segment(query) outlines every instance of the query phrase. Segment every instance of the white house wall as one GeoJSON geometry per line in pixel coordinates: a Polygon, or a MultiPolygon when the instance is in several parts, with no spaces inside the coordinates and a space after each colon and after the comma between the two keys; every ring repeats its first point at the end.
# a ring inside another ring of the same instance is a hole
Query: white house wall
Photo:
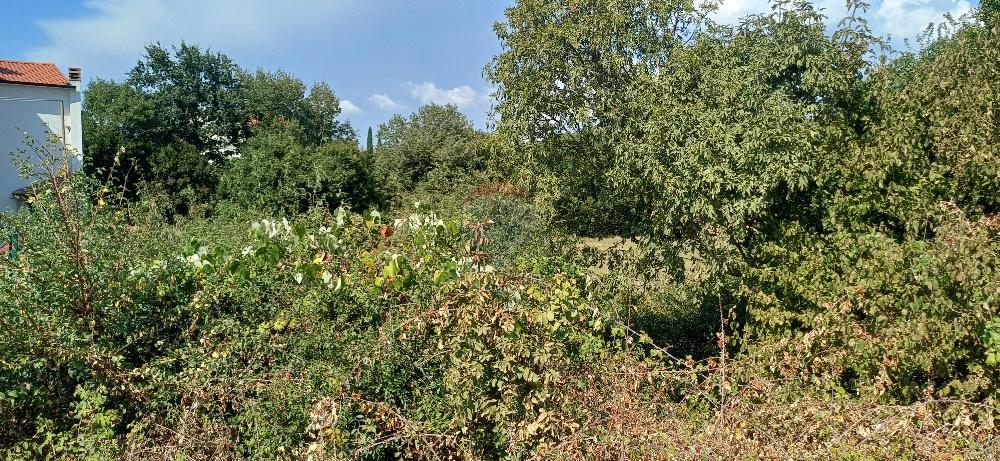
{"type": "Polygon", "coordinates": [[[68,141],[68,151],[71,155],[71,168],[79,167],[82,157],[81,94],[75,87],[53,87],[0,83],[0,209],[12,209],[17,205],[11,196],[11,192],[29,185],[29,180],[22,178],[14,160],[18,153],[26,148],[24,142],[26,134],[42,145],[52,134],[68,141]]]}

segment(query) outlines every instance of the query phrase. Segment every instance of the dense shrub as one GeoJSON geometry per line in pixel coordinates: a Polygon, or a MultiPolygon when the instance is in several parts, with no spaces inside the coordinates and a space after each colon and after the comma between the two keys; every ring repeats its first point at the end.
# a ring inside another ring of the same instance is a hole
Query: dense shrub
{"type": "Polygon", "coordinates": [[[167,226],[134,208],[114,208],[92,200],[80,177],[54,178],[53,188],[36,191],[32,211],[12,218],[25,243],[17,259],[2,262],[6,284],[14,289],[3,293],[1,323],[11,334],[0,350],[4,447],[11,457],[71,458],[78,456],[253,458],[328,456],[334,458],[432,452],[475,458],[520,453],[525,456],[576,428],[557,389],[569,375],[609,351],[604,317],[587,303],[581,271],[549,272],[536,277],[497,271],[484,256],[490,241],[479,229],[423,211],[387,225],[376,212],[355,215],[345,211],[304,215],[293,221],[260,219],[247,233],[245,224],[198,220],[167,226]]]}
{"type": "Polygon", "coordinates": [[[956,396],[975,400],[995,398],[997,389],[982,337],[997,312],[993,257],[997,234],[990,224],[997,210],[996,89],[995,29],[968,17],[954,24],[951,34],[934,38],[925,49],[891,59],[854,11],[830,34],[824,17],[805,2],[777,2],[771,14],[749,17],[732,27],[714,24],[687,2],[617,2],[594,0],[571,5],[526,0],[511,8],[497,32],[506,47],[487,70],[499,89],[499,134],[513,145],[507,166],[530,170],[525,185],[551,201],[556,214],[583,214],[563,221],[575,232],[599,234],[611,231],[644,242],[643,256],[616,269],[624,282],[613,285],[622,312],[660,302],[669,306],[642,310],[683,313],[641,319],[665,341],[711,352],[713,330],[724,323],[734,345],[751,354],[792,337],[826,338],[814,356],[799,350],[787,353],[806,362],[828,360],[840,364],[816,374],[818,383],[910,403],[921,396],[956,396]],[[660,301],[650,301],[647,290],[636,297],[634,285],[662,287],[660,301]],[[685,325],[685,318],[702,328],[655,328],[657,324],[685,325]],[[822,357],[844,340],[840,358],[822,357]],[[624,216],[624,224],[601,228],[624,216]]]}
{"type": "Polygon", "coordinates": [[[218,191],[224,209],[241,211],[251,209],[264,212],[290,215],[304,212],[315,205],[331,211],[345,203],[361,209],[378,203],[369,159],[363,158],[354,141],[334,141],[321,144],[310,144],[297,125],[289,123],[262,130],[245,144],[240,157],[229,160],[221,177],[218,191]]]}
{"type": "Polygon", "coordinates": [[[551,232],[530,203],[516,197],[500,195],[474,197],[464,206],[474,222],[479,223],[484,234],[489,237],[484,241],[482,251],[489,255],[491,264],[507,269],[515,268],[518,262],[537,261],[541,255],[550,255],[553,248],[548,243],[557,236],[551,232]]]}
{"type": "Polygon", "coordinates": [[[996,219],[970,221],[952,206],[941,211],[948,216],[937,227],[937,237],[932,240],[907,239],[901,242],[883,233],[857,234],[837,233],[819,242],[791,229],[785,238],[799,242],[809,250],[789,251],[787,246],[772,246],[763,253],[773,267],[759,271],[759,282],[776,290],[756,293],[752,306],[756,333],[768,338],[777,337],[791,360],[776,367],[780,373],[805,374],[839,391],[896,401],[911,402],[926,396],[991,401],[997,399],[997,362],[989,360],[990,346],[984,339],[991,321],[1000,316],[995,300],[1000,293],[996,265],[998,250],[996,219]]]}

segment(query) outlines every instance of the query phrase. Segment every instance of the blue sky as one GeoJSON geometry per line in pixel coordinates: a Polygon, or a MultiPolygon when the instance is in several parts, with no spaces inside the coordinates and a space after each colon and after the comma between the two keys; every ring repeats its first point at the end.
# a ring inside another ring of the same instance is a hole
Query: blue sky
{"type": "MultiPolygon", "coordinates": [[[[283,69],[309,82],[326,80],[343,101],[344,117],[350,119],[360,133],[398,113],[408,113],[428,102],[455,103],[480,127],[484,126],[490,103],[490,85],[482,76],[482,69],[500,49],[492,28],[513,0],[29,0],[0,0],[0,13],[5,29],[0,45],[0,58],[56,62],[63,69],[70,66],[83,67],[85,79],[97,77],[120,79],[140,57],[144,44],[156,41],[172,45],[184,40],[228,54],[245,68],[283,69]]],[[[974,7],[977,0],[876,0],[867,14],[875,31],[893,36],[896,43],[916,35],[930,22],[939,21],[944,13],[959,15],[974,7]]],[[[716,18],[731,23],[746,13],[767,11],[767,0],[723,0],[716,18]]],[[[833,18],[844,12],[844,0],[816,0],[833,18]]]]}

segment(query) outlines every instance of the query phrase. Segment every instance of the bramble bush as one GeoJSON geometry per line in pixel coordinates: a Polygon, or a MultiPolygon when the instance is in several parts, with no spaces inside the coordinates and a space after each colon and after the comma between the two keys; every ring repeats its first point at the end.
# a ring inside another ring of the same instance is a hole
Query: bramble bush
{"type": "Polygon", "coordinates": [[[156,210],[108,205],[81,176],[53,177],[50,187],[36,189],[31,211],[12,218],[24,242],[17,259],[2,263],[9,287],[2,301],[4,330],[12,333],[2,349],[3,416],[7,455],[13,458],[134,457],[251,458],[376,458],[399,453],[451,453],[460,457],[527,456],[579,427],[562,409],[560,387],[573,373],[614,349],[605,334],[610,325],[588,302],[582,271],[540,274],[500,272],[487,261],[483,227],[439,217],[425,209],[389,224],[374,210],[357,216],[341,208],[336,213],[314,212],[291,221],[263,219],[241,233],[235,223],[194,221],[170,225],[156,220],[156,210]]]}

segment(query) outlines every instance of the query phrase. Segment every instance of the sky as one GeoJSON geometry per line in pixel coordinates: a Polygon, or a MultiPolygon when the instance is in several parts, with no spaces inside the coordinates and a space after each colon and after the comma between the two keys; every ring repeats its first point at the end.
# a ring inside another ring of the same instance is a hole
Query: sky
{"type": "MultiPolygon", "coordinates": [[[[327,81],[341,100],[343,114],[361,134],[397,113],[408,114],[426,103],[455,104],[481,129],[486,126],[491,100],[491,86],[483,76],[483,67],[501,50],[492,27],[514,0],[0,0],[0,21],[4,30],[0,46],[0,59],[54,62],[62,68],[83,67],[85,83],[94,78],[122,79],[142,55],[144,46],[155,41],[169,46],[185,41],[227,54],[245,69],[285,70],[308,82],[327,81]]],[[[975,7],[977,0],[873,0],[866,16],[877,33],[891,35],[895,44],[916,36],[930,22],[939,22],[944,14],[960,15],[975,7]]],[[[769,8],[767,0],[724,0],[714,17],[730,24],[747,14],[765,12],[769,8]]],[[[836,22],[845,10],[843,0],[814,0],[836,22]]]]}

